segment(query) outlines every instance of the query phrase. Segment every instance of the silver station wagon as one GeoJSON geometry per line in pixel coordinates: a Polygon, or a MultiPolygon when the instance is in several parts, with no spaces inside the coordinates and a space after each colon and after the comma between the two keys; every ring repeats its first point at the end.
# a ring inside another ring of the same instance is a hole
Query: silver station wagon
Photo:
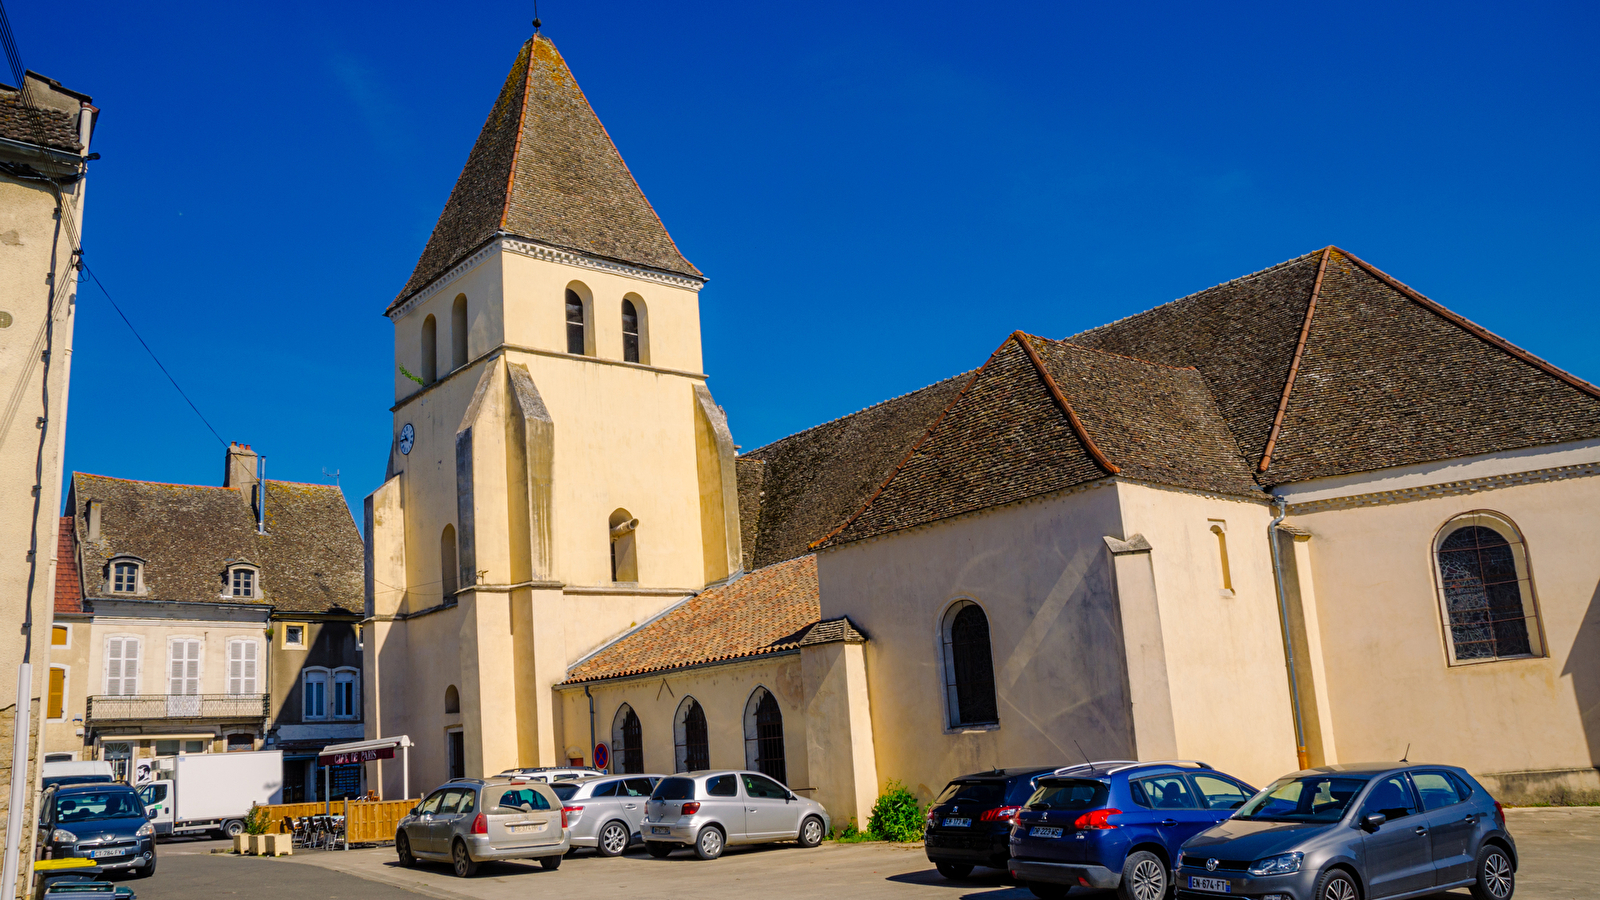
{"type": "Polygon", "coordinates": [[[458,778],[434,791],[400,821],[394,842],[401,866],[414,866],[418,860],[450,861],[457,876],[472,877],[481,862],[494,860],[537,859],[545,869],[557,869],[570,846],[562,802],[549,784],[522,779],[498,777],[486,780],[458,778]]]}
{"type": "Polygon", "coordinates": [[[792,840],[804,847],[816,847],[828,833],[830,819],[822,804],[798,796],[782,784],[758,772],[735,770],[696,772],[664,778],[651,795],[641,829],[649,854],[660,859],[679,847],[692,847],[700,859],[716,859],[726,846],[792,840]]]}
{"type": "Polygon", "coordinates": [[[640,834],[640,827],[646,812],[646,804],[655,787],[665,776],[637,774],[633,775],[585,778],[575,781],[560,781],[552,784],[552,789],[563,802],[570,833],[570,843],[573,848],[595,848],[601,856],[613,857],[621,855],[640,834]]]}

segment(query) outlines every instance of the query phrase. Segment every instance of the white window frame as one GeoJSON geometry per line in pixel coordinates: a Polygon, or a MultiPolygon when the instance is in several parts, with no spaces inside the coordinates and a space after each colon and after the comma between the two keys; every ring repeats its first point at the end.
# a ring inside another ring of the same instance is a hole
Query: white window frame
{"type": "Polygon", "coordinates": [[[332,681],[330,670],[322,667],[308,667],[302,671],[300,682],[301,700],[301,720],[309,722],[322,722],[330,720],[331,704],[330,688],[332,681]],[[312,715],[309,701],[311,692],[310,688],[314,682],[322,685],[322,705],[321,714],[312,715]]]}
{"type": "Polygon", "coordinates": [[[129,555],[115,556],[108,562],[106,592],[113,595],[128,596],[137,596],[145,593],[144,570],[144,560],[129,555]],[[116,589],[117,569],[118,565],[131,565],[134,570],[134,590],[120,590],[116,589]]]}
{"type": "Polygon", "coordinates": [[[225,693],[236,696],[260,694],[262,653],[259,641],[253,638],[234,637],[226,641],[226,648],[225,693]],[[234,659],[234,647],[247,645],[253,647],[255,651],[253,659],[247,661],[255,663],[255,671],[247,680],[243,674],[242,669],[246,661],[241,653],[241,673],[239,677],[241,690],[235,691],[233,687],[234,677],[232,670],[234,659]],[[249,690],[243,689],[248,681],[249,690]]]}
{"type": "Polygon", "coordinates": [[[143,664],[145,657],[143,653],[143,642],[140,636],[128,634],[112,634],[106,636],[102,650],[102,685],[104,694],[115,696],[127,696],[139,694],[143,671],[143,664]],[[119,659],[120,664],[119,671],[125,673],[127,660],[126,647],[129,641],[135,649],[134,661],[136,669],[131,677],[133,681],[133,689],[130,693],[122,690],[129,677],[125,674],[117,676],[120,683],[117,691],[112,691],[110,679],[110,643],[115,640],[122,642],[123,654],[119,659]]]}
{"type": "Polygon", "coordinates": [[[361,674],[359,669],[352,667],[340,667],[332,670],[329,681],[328,719],[347,721],[359,720],[361,716],[361,674]],[[342,715],[338,713],[337,696],[341,678],[348,678],[351,685],[351,708],[349,712],[342,715]]]}
{"type": "Polygon", "coordinates": [[[70,690],[71,684],[71,665],[52,663],[48,667],[44,703],[46,720],[60,722],[71,718],[70,690]],[[62,691],[61,716],[55,717],[48,717],[49,687],[48,670],[61,669],[64,673],[62,691]]]}
{"type": "Polygon", "coordinates": [[[263,595],[261,587],[261,572],[259,567],[251,564],[238,564],[229,566],[226,571],[222,597],[229,600],[260,599],[263,595]],[[250,593],[241,595],[233,593],[234,581],[238,573],[250,573],[250,593]]]}

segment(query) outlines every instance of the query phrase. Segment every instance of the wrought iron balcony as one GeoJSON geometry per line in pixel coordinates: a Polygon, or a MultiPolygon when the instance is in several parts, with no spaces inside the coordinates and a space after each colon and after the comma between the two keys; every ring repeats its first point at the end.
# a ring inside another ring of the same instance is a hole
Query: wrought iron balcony
{"type": "Polygon", "coordinates": [[[262,719],[270,717],[270,694],[173,694],[95,695],[87,698],[86,722],[183,719],[192,720],[239,720],[262,719]]]}

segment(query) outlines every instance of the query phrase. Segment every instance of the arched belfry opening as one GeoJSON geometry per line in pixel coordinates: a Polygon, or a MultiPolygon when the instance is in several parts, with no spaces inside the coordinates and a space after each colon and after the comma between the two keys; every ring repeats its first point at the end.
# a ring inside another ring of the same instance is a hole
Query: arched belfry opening
{"type": "Polygon", "coordinates": [[[612,578],[614,582],[639,582],[637,537],[638,521],[625,509],[618,509],[609,517],[610,554],[612,578]]]}

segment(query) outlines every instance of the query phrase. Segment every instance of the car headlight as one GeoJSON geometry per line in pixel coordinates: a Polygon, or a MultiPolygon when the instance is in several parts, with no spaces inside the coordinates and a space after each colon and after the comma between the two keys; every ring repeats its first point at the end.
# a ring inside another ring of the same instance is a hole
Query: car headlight
{"type": "Polygon", "coordinates": [[[146,822],[137,829],[136,833],[136,837],[147,837],[154,834],[154,829],[153,824],[146,822]]]}
{"type": "Polygon", "coordinates": [[[1250,874],[1259,876],[1291,874],[1300,870],[1304,854],[1297,851],[1260,860],[1252,863],[1248,870],[1250,874]]]}
{"type": "Polygon", "coordinates": [[[79,840],[74,833],[63,829],[54,829],[51,834],[51,841],[57,843],[75,843],[79,840]]]}

